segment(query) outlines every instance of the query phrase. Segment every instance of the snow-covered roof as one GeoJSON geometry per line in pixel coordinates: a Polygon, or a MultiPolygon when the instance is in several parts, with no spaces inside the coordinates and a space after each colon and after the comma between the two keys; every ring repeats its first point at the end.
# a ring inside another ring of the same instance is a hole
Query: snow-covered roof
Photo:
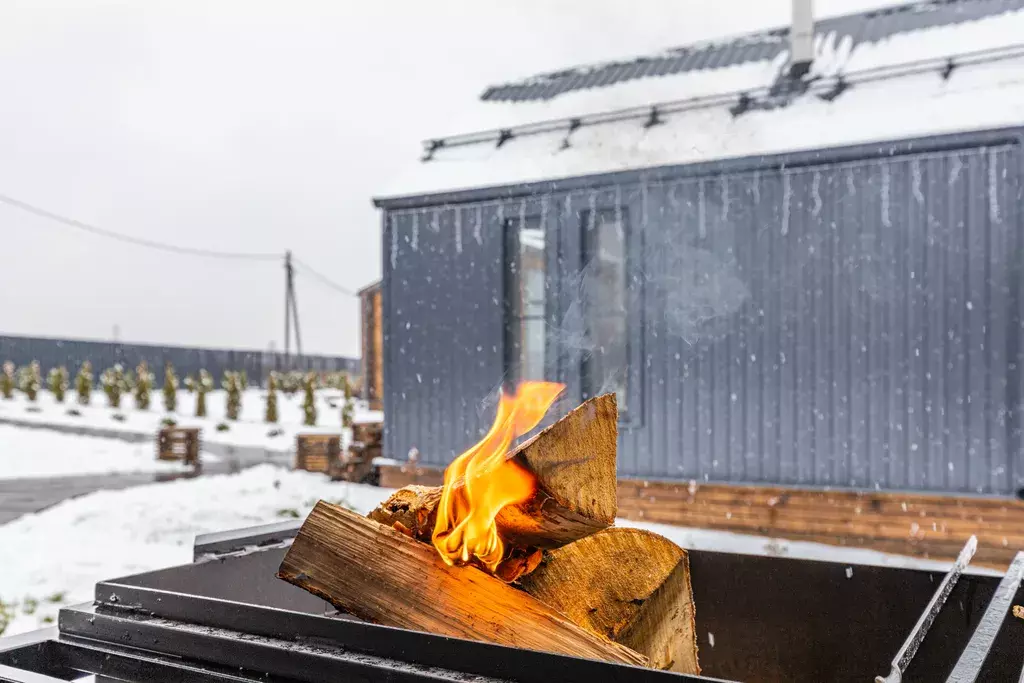
{"type": "Polygon", "coordinates": [[[773,93],[789,54],[778,30],[678,50],[659,57],[573,69],[487,90],[473,108],[462,135],[439,139],[423,159],[410,164],[386,194],[393,198],[757,155],[772,154],[1024,124],[1024,0],[933,0],[827,20],[816,23],[815,59],[805,92],[779,100],[773,93]],[[648,125],[654,105],[656,125],[648,125]]]}

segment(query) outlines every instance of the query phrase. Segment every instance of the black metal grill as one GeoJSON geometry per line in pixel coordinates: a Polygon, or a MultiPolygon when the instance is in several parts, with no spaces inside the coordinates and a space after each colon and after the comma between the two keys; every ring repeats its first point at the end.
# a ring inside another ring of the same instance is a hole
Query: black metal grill
{"type": "MultiPolygon", "coordinates": [[[[722,680],[739,681],[869,681],[890,671],[890,663],[945,577],[936,572],[696,551],[690,553],[703,672],[700,678],[506,647],[369,624],[335,613],[328,604],[274,576],[298,523],[286,523],[198,538],[194,563],[98,583],[94,602],[61,609],[58,627],[0,641],[0,682],[25,683],[79,680],[92,674],[96,681],[133,681],[310,683],[324,681],[602,681],[622,682],[722,680]]],[[[1000,577],[965,573],[954,586],[901,680],[906,681],[1017,681],[1024,663],[1024,622],[995,608],[1000,577]],[[977,648],[976,625],[1000,625],[990,648],[977,648]]],[[[1018,580],[1005,579],[999,593],[1024,603],[1018,580]]]]}

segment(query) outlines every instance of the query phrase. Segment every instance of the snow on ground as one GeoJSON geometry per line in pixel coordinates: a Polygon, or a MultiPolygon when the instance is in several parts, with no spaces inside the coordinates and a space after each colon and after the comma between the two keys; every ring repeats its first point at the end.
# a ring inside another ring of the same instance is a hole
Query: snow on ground
{"type": "MultiPolygon", "coordinates": [[[[331,481],[320,475],[261,465],[240,473],[148,485],[120,491],[99,492],[64,502],[45,511],[0,526],[0,550],[6,558],[0,565],[0,599],[14,615],[6,635],[29,631],[55,618],[59,606],[91,600],[95,582],[189,562],[195,535],[305,516],[319,498],[340,502],[363,514],[392,493],[390,489],[331,481]]],[[[640,527],[661,533],[685,548],[842,562],[854,565],[880,565],[945,570],[949,563],[921,560],[866,550],[841,548],[812,543],[786,541],[729,533],[619,520],[619,525],[640,527]]]]}
{"type": "Polygon", "coordinates": [[[364,513],[391,493],[389,489],[331,481],[321,475],[263,465],[239,473],[147,485],[119,491],[102,491],[66,501],[44,511],[25,516],[0,527],[0,601],[15,613],[5,635],[32,630],[53,621],[60,606],[91,600],[95,582],[189,562],[195,535],[286,520],[307,514],[318,499],[328,499],[364,513]]]}
{"type": "MultiPolygon", "coordinates": [[[[177,408],[174,413],[164,412],[162,393],[157,390],[152,393],[150,410],[136,410],[132,396],[125,396],[119,409],[109,408],[106,396],[100,391],[94,391],[88,406],[77,405],[75,394],[69,393],[64,404],[57,403],[51,392],[40,392],[37,402],[31,403],[18,391],[12,400],[0,400],[0,416],[34,423],[97,427],[133,433],[154,434],[164,418],[171,417],[181,426],[201,427],[203,442],[262,447],[270,450],[289,451],[293,448],[295,433],[315,431],[341,432],[341,408],[344,401],[341,390],[319,389],[316,396],[317,427],[303,427],[302,392],[290,396],[278,391],[279,422],[273,425],[264,422],[266,390],[250,388],[243,392],[240,420],[226,421],[226,392],[219,390],[207,394],[207,418],[194,418],[196,395],[179,389],[177,408]],[[217,424],[228,423],[229,431],[217,432],[217,424]],[[124,421],[115,421],[114,415],[124,415],[124,421]],[[81,413],[76,416],[68,411],[81,413]]],[[[367,410],[363,401],[356,399],[355,421],[382,420],[381,412],[367,410]]]]}
{"type": "MultiPolygon", "coordinates": [[[[181,472],[188,470],[184,463],[160,461],[156,460],[153,443],[138,444],[102,437],[73,435],[44,430],[11,426],[0,424],[0,479],[122,473],[181,472]]],[[[204,454],[203,459],[207,462],[214,460],[215,456],[204,454]]]]}

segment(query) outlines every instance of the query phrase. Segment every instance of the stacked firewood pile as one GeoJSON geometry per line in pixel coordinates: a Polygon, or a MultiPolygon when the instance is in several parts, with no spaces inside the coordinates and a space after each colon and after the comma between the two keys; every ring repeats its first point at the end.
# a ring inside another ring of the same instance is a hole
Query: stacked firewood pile
{"type": "Polygon", "coordinates": [[[377,483],[375,475],[376,471],[374,460],[382,455],[383,423],[379,421],[374,422],[355,423],[352,427],[352,441],[339,460],[333,463],[329,473],[332,479],[366,483],[377,483]]]}
{"type": "Polygon", "coordinates": [[[665,538],[643,530],[613,527],[617,511],[616,486],[617,407],[613,394],[592,398],[528,441],[509,449],[512,439],[534,428],[554,397],[527,421],[515,403],[523,392],[503,399],[495,425],[483,440],[458,458],[446,471],[444,487],[409,486],[394,493],[366,518],[321,500],[307,518],[279,569],[278,576],[324,599],[345,613],[379,624],[504,645],[690,673],[699,673],[689,566],[686,552],[665,538]]]}

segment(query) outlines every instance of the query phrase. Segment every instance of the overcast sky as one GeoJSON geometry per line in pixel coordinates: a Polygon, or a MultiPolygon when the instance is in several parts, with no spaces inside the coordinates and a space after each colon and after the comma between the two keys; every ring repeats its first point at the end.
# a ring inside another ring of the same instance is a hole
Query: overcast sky
{"type": "MultiPolygon", "coordinates": [[[[194,1],[68,2],[0,0],[0,193],[91,224],[139,237],[216,250],[279,253],[286,249],[338,283],[355,291],[380,274],[379,216],[369,203],[403,164],[416,163],[420,141],[443,127],[462,103],[471,102],[487,84],[592,60],[662,49],[701,37],[757,28],[741,7],[769,5],[784,20],[790,0],[426,0],[203,2],[194,1]]],[[[121,340],[262,349],[283,344],[283,270],[278,262],[229,262],[164,254],[90,235],[0,204],[0,333],[109,339],[118,326],[121,340]]],[[[296,283],[306,352],[358,354],[358,309],[354,300],[301,276],[296,283]]]]}

